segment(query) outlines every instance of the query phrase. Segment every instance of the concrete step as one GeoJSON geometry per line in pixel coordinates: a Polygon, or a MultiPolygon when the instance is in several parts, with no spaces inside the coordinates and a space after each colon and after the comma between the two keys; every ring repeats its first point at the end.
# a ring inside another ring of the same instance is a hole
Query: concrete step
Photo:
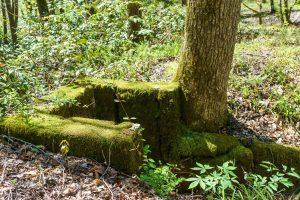
{"type": "Polygon", "coordinates": [[[54,152],[59,152],[59,145],[62,140],[67,140],[70,144],[70,149],[69,154],[74,156],[91,158],[109,164],[119,170],[129,173],[133,173],[137,172],[142,160],[141,161],[142,142],[137,130],[132,130],[132,123],[127,122],[116,124],[111,121],[98,120],[78,117],[66,118],[60,116],[45,114],[38,114],[26,122],[23,118],[18,116],[7,118],[0,122],[0,134],[4,134],[13,136],[19,138],[37,145],[42,145],[54,152]]]}

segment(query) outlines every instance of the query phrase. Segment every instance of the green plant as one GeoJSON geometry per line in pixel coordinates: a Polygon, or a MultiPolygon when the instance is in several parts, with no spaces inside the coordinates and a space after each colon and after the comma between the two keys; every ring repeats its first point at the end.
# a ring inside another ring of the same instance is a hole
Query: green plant
{"type": "Polygon", "coordinates": [[[222,164],[224,165],[221,166],[217,166],[217,170],[213,171],[213,172],[208,174],[208,171],[215,168],[208,166],[210,165],[203,165],[199,163],[196,163],[196,167],[192,168],[193,171],[198,171],[196,172],[200,173],[195,175],[197,176],[186,179],[186,181],[191,182],[189,186],[189,189],[193,189],[197,187],[200,187],[203,191],[207,192],[211,191],[212,193],[220,195],[221,195],[224,199],[226,194],[225,192],[229,189],[234,189],[234,183],[238,183],[237,178],[237,177],[234,173],[235,167],[233,161],[229,161],[222,164]]]}
{"type": "MultiPolygon", "coordinates": [[[[53,0],[50,4],[51,15],[42,23],[35,12],[20,15],[18,31],[18,46],[0,44],[0,117],[20,112],[24,116],[31,115],[33,109],[31,105],[42,96],[50,93],[57,88],[83,76],[95,76],[101,78],[123,79],[135,81],[149,81],[153,75],[153,67],[163,60],[168,60],[177,56],[181,46],[181,35],[184,25],[184,11],[179,0],[173,0],[166,4],[159,0],[155,1],[141,2],[143,14],[141,21],[141,34],[144,40],[141,44],[132,43],[129,39],[128,30],[128,20],[126,2],[106,0],[89,3],[89,1],[53,0]],[[93,13],[90,12],[93,7],[93,13]]],[[[20,10],[25,9],[24,2],[20,2],[20,10]]],[[[66,103],[59,100],[54,100],[57,104],[66,103]]],[[[0,30],[0,39],[3,34],[0,30]]]]}
{"type": "Polygon", "coordinates": [[[64,156],[65,158],[69,152],[70,148],[70,145],[68,141],[66,140],[62,140],[59,146],[60,146],[60,151],[64,156]]]}
{"type": "Polygon", "coordinates": [[[148,154],[151,152],[149,144],[144,146],[143,164],[141,168],[142,172],[140,176],[140,179],[150,185],[159,196],[166,197],[168,196],[170,192],[175,191],[178,184],[182,182],[185,179],[181,178],[177,178],[179,177],[173,172],[179,169],[175,165],[169,164],[163,165],[159,162],[158,166],[155,161],[153,159],[149,158],[148,159],[148,154]]]}
{"type": "Polygon", "coordinates": [[[213,168],[208,165],[203,165],[197,162],[195,167],[191,170],[199,172],[192,177],[185,180],[191,182],[188,189],[193,189],[198,188],[205,192],[209,198],[214,199],[275,199],[276,196],[281,196],[282,192],[284,192],[284,189],[292,187],[294,185],[290,179],[292,177],[300,180],[300,176],[296,172],[294,168],[289,169],[285,166],[282,166],[282,170],[281,170],[273,164],[264,160],[260,165],[266,170],[266,172],[272,174],[268,177],[252,173],[245,173],[244,180],[245,183],[243,184],[239,182],[235,173],[236,168],[233,161],[228,161],[221,166],[217,166],[217,169],[213,168]]]}

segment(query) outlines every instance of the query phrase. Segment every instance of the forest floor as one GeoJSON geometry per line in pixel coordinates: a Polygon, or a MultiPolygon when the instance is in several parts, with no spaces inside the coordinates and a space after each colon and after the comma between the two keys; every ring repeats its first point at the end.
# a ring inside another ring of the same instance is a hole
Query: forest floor
{"type": "MultiPolygon", "coordinates": [[[[159,200],[161,198],[154,194],[154,191],[139,179],[136,175],[130,176],[120,172],[108,166],[89,159],[69,156],[65,158],[60,154],[56,154],[46,151],[40,151],[33,145],[6,138],[0,140],[0,199],[11,200],[15,199],[30,200],[28,199],[37,200],[62,199],[74,200],[81,199],[95,199],[128,200],[132,199],[159,200]]],[[[196,196],[186,195],[178,195],[170,197],[173,199],[203,199],[201,195],[196,196]]]]}
{"type": "Polygon", "coordinates": [[[252,29],[253,33],[252,37],[245,36],[240,32],[240,39],[236,46],[232,73],[231,75],[228,93],[229,105],[232,109],[232,118],[226,130],[227,133],[240,137],[251,137],[266,141],[272,141],[281,144],[287,144],[295,146],[300,146],[300,74],[300,27],[300,11],[296,11],[292,13],[291,18],[293,25],[289,27],[280,25],[280,21],[276,15],[268,15],[263,18],[263,25],[259,25],[257,17],[245,17],[241,20],[244,27],[239,30],[249,30],[244,32],[245,33],[252,29]]]}

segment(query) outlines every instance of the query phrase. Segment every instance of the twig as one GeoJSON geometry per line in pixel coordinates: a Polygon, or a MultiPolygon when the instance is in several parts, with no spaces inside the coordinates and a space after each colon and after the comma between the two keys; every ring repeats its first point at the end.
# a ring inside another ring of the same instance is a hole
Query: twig
{"type": "Polygon", "coordinates": [[[110,192],[111,194],[111,199],[114,200],[114,196],[112,191],[107,183],[103,178],[102,180],[103,182],[106,186],[110,192]]]}
{"type": "MultiPolygon", "coordinates": [[[[101,177],[102,179],[104,176],[107,172],[110,167],[110,163],[111,153],[111,149],[113,142],[111,142],[109,149],[109,155],[108,160],[107,167],[101,177]]],[[[102,152],[103,154],[103,151],[102,152]]],[[[105,157],[104,158],[105,160],[105,157]]]]}
{"type": "Polygon", "coordinates": [[[247,4],[243,3],[241,4],[243,5],[247,8],[253,12],[257,14],[260,14],[260,12],[248,6],[247,4]]]}
{"type": "Polygon", "coordinates": [[[254,56],[259,57],[267,58],[268,57],[274,57],[269,55],[272,55],[270,54],[264,55],[260,55],[248,53],[242,53],[242,55],[254,56]]]}
{"type": "Polygon", "coordinates": [[[65,175],[64,170],[66,169],[63,169],[62,172],[63,173],[62,176],[62,185],[64,189],[65,186],[65,175]]]}
{"type": "Polygon", "coordinates": [[[38,179],[39,183],[43,185],[45,185],[46,181],[45,183],[44,171],[40,165],[39,166],[40,173],[37,175],[39,176],[38,179]]]}
{"type": "Polygon", "coordinates": [[[12,190],[10,189],[9,191],[8,200],[12,200],[13,198],[12,190]]]}
{"type": "Polygon", "coordinates": [[[7,166],[7,164],[6,159],[5,161],[2,173],[1,179],[1,183],[4,181],[6,168],[7,166]]]}
{"type": "Polygon", "coordinates": [[[300,190],[300,186],[296,188],[292,194],[292,200],[294,196],[295,198],[296,196],[300,190]]]}

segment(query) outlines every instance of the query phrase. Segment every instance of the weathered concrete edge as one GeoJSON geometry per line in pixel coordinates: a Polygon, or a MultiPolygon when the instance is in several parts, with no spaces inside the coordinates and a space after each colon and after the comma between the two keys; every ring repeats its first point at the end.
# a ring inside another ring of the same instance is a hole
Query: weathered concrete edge
{"type": "Polygon", "coordinates": [[[132,125],[131,123],[123,123],[116,125],[108,121],[89,119],[76,117],[72,118],[64,118],[59,116],[43,114],[39,114],[28,122],[30,123],[25,122],[23,118],[16,116],[4,119],[0,123],[0,134],[3,134],[19,138],[37,145],[42,145],[52,152],[59,152],[59,145],[62,140],[67,140],[70,144],[70,149],[69,154],[75,156],[82,157],[86,157],[110,164],[117,169],[130,174],[135,173],[139,170],[142,160],[141,151],[142,153],[142,141],[140,136],[137,132],[130,129],[132,125]]]}

